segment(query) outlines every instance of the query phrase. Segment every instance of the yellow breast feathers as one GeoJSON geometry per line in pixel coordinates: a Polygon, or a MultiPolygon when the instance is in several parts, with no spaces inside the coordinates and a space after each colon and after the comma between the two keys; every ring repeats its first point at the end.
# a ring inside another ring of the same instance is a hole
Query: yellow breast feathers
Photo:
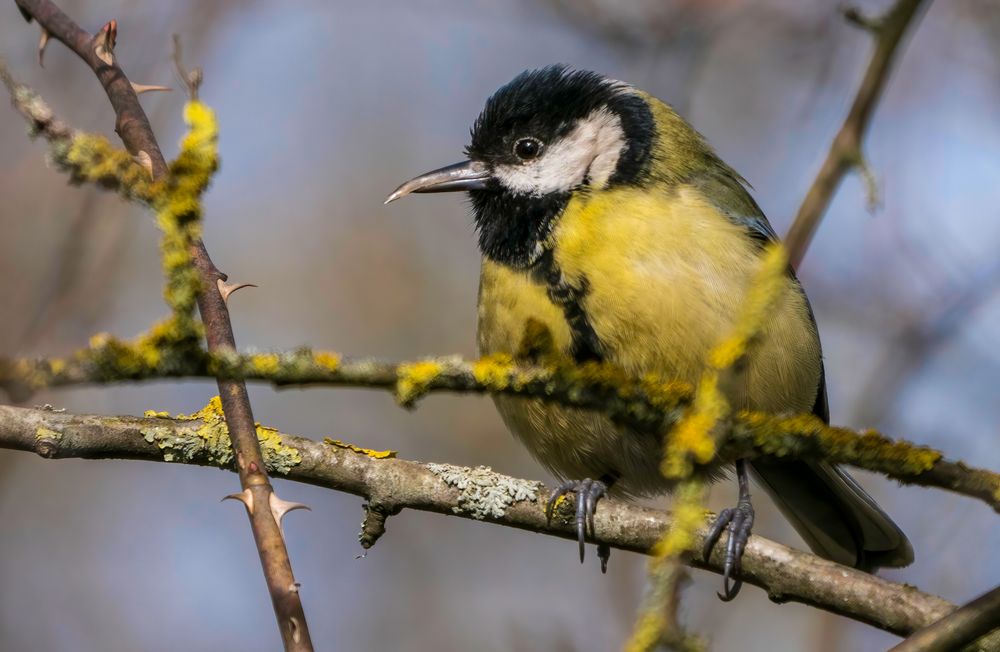
{"type": "MultiPolygon", "coordinates": [[[[725,217],[694,188],[682,186],[672,193],[626,188],[575,194],[559,219],[550,241],[554,262],[570,286],[584,289],[580,304],[599,341],[603,358],[636,374],[651,373],[695,383],[702,372],[708,351],[728,334],[759,262],[759,246],[742,228],[725,217]]],[[[818,337],[805,298],[794,279],[789,276],[787,289],[766,327],[748,363],[742,407],[773,411],[810,411],[817,393],[821,366],[818,337]]],[[[480,297],[480,347],[483,353],[504,352],[515,353],[528,319],[539,320],[551,330],[556,345],[569,352],[573,337],[562,308],[551,301],[543,283],[525,272],[484,261],[480,297]]]]}

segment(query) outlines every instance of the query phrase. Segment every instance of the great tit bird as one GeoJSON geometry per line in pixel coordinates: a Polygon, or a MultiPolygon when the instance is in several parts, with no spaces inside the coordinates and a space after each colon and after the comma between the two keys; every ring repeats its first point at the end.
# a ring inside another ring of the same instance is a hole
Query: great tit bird
{"type": "MultiPolygon", "coordinates": [[[[547,327],[558,350],[578,361],[605,361],[637,376],[650,373],[695,384],[704,371],[709,350],[730,332],[766,244],[779,239],[747,189],[746,181],[715,154],[703,138],[667,104],[629,85],[594,73],[555,66],[523,73],[491,95],[473,127],[465,161],[421,175],[401,185],[385,203],[412,193],[468,191],[482,260],[478,312],[478,343],[481,354],[515,354],[531,319],[547,327]]],[[[730,585],[753,522],[747,466],[815,553],[832,560],[871,571],[880,566],[899,567],[913,562],[912,548],[905,535],[845,471],[824,462],[755,459],[751,464],[737,462],[739,497],[736,507],[721,513],[704,552],[708,554],[724,529],[728,532],[724,599],[734,597],[740,581],[730,585]]],[[[533,400],[498,396],[494,400],[507,426],[542,464],[565,481],[554,496],[574,493],[582,561],[587,524],[605,491],[640,497],[671,490],[660,470],[663,437],[621,427],[602,415],[533,400]]],[[[819,335],[809,302],[793,272],[789,269],[783,293],[744,366],[733,406],[774,413],[812,413],[827,421],[829,416],[819,335]]]]}

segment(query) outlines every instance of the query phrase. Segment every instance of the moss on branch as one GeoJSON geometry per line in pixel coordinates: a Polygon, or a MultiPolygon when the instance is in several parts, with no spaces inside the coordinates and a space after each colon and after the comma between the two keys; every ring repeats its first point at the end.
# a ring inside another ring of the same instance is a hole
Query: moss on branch
{"type": "MultiPolygon", "coordinates": [[[[528,365],[497,356],[469,362],[453,356],[399,364],[366,359],[352,360],[332,352],[314,352],[305,348],[287,352],[241,355],[231,351],[217,354],[180,348],[167,331],[131,342],[101,337],[92,346],[64,359],[0,360],[0,386],[22,401],[39,389],[89,383],[106,383],[175,377],[217,377],[263,381],[279,385],[318,385],[377,388],[396,392],[407,407],[423,395],[436,392],[485,393],[535,398],[572,407],[604,411],[613,418],[632,427],[662,429],[676,423],[691,404],[693,391],[688,384],[648,376],[636,379],[609,365],[590,363],[581,366],[557,364],[528,365]]],[[[935,487],[974,497],[1000,512],[1000,474],[948,460],[938,451],[869,431],[861,432],[830,426],[810,415],[779,416],[744,411],[734,416],[718,456],[726,461],[764,456],[821,459],[871,470],[906,483],[935,487]]]]}

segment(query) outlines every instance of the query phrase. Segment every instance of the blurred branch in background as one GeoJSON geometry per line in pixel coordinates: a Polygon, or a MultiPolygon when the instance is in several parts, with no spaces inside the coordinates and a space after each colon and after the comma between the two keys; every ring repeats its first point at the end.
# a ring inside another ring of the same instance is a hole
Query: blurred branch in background
{"type": "Polygon", "coordinates": [[[888,80],[892,65],[902,40],[911,23],[915,23],[929,4],[929,0],[899,0],[884,16],[877,18],[866,17],[857,9],[846,9],[845,16],[852,22],[875,36],[875,49],[848,115],[835,137],[825,160],[817,176],[802,202],[794,221],[785,238],[792,267],[798,268],[813,237],[840,183],[846,174],[853,169],[859,170],[865,179],[871,205],[877,204],[874,177],[864,157],[862,143],[872,115],[888,80]]]}
{"type": "MultiPolygon", "coordinates": [[[[313,649],[307,624],[279,522],[281,512],[274,507],[280,503],[265,473],[248,394],[244,382],[232,379],[219,379],[218,386],[228,424],[247,511],[285,649],[307,652],[313,649]]],[[[137,91],[144,90],[129,81],[114,55],[118,23],[112,19],[93,37],[84,31],[53,3],[46,0],[15,0],[26,20],[35,20],[40,28],[39,63],[50,36],[59,40],[82,59],[94,72],[107,94],[116,115],[116,131],[138,164],[146,169],[153,181],[175,181],[174,172],[169,170],[146,115],[138,100],[137,91]]],[[[209,351],[235,349],[235,340],[221,284],[228,279],[214,265],[200,237],[196,237],[191,243],[191,265],[200,278],[201,287],[196,299],[204,326],[209,351]]],[[[169,182],[165,190],[161,188],[162,200],[170,201],[176,189],[169,182]]],[[[18,94],[17,88],[6,75],[4,80],[14,96],[18,94]]],[[[188,86],[194,100],[194,87],[188,86]]]]}
{"type": "MultiPolygon", "coordinates": [[[[540,483],[510,478],[484,470],[415,462],[396,458],[391,451],[376,452],[329,439],[322,443],[265,428],[265,461],[278,476],[362,496],[367,502],[363,542],[370,547],[384,531],[385,517],[406,508],[480,520],[569,539],[577,537],[573,520],[562,513],[549,524],[542,508],[550,494],[540,483]]],[[[184,418],[75,415],[44,410],[0,406],[0,446],[35,452],[46,458],[122,458],[216,466],[232,470],[232,457],[219,413],[211,407],[184,418]]],[[[955,606],[939,598],[753,535],[743,557],[742,578],[764,589],[772,600],[803,602],[904,636],[950,613],[955,606]]],[[[648,554],[671,522],[667,513],[609,498],[595,517],[595,540],[623,550],[648,554]]],[[[721,572],[725,550],[715,550],[708,563],[692,562],[695,567],[721,572]]],[[[701,528],[694,534],[697,549],[703,544],[707,528],[701,528]]]]}

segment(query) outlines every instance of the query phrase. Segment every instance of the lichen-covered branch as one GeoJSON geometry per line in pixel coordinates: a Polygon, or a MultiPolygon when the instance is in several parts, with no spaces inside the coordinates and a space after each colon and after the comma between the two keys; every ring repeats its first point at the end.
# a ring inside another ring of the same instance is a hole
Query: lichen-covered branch
{"type": "MultiPolygon", "coordinates": [[[[50,36],[63,43],[88,65],[104,88],[116,116],[116,130],[129,153],[115,154],[106,161],[96,159],[97,165],[79,175],[71,174],[75,180],[92,180],[107,185],[116,185],[123,194],[157,205],[166,184],[171,198],[181,197],[186,189],[172,184],[177,180],[194,181],[195,175],[176,175],[179,170],[189,171],[200,162],[186,158],[182,147],[182,156],[169,168],[134,88],[119,64],[114,51],[118,25],[113,19],[92,36],[83,30],[50,0],[15,0],[24,18],[37,21],[43,35],[39,56],[50,36]],[[154,188],[135,171],[145,171],[154,188]]],[[[312,651],[312,643],[279,524],[280,515],[272,509],[253,508],[271,504],[276,498],[266,474],[258,445],[251,406],[244,381],[227,377],[217,381],[234,448],[242,489],[255,500],[245,502],[285,650],[312,651]]],[[[209,351],[235,350],[235,340],[222,285],[228,278],[215,267],[202,240],[192,231],[184,231],[183,251],[164,252],[163,264],[168,274],[168,300],[173,290],[195,287],[193,282],[173,283],[188,276],[197,281],[197,291],[171,305],[175,312],[171,321],[159,334],[181,331],[186,341],[195,330],[186,301],[197,302],[209,351]]],[[[62,155],[72,164],[74,146],[93,142],[105,149],[101,139],[78,135],[50,124],[48,129],[38,131],[49,140],[55,159],[62,155]],[[60,151],[69,139],[69,151],[60,151]]],[[[198,214],[201,206],[197,201],[186,206],[164,201],[157,209],[159,223],[169,212],[179,216],[198,214]]],[[[155,346],[175,352],[181,347],[188,354],[171,358],[195,357],[190,346],[155,346]]],[[[143,366],[164,364],[159,356],[142,360],[143,366]]],[[[186,116],[194,127],[200,122],[196,108],[186,116]]],[[[19,107],[35,127],[38,122],[19,107]]],[[[190,137],[205,137],[192,129],[190,137]]],[[[9,89],[13,86],[8,76],[4,80],[9,89]]],[[[201,106],[192,95],[191,106],[201,106]]],[[[167,231],[164,241],[169,244],[171,233],[167,231]]],[[[12,92],[16,105],[20,94],[12,92]]],[[[83,156],[93,155],[83,147],[83,156]]]]}
{"type": "MultiPolygon", "coordinates": [[[[319,442],[261,427],[257,432],[264,452],[263,460],[272,473],[291,479],[358,495],[366,499],[368,513],[380,515],[382,527],[366,528],[367,544],[372,544],[384,526],[384,516],[409,508],[485,521],[564,538],[575,538],[575,529],[569,514],[547,524],[543,507],[550,492],[541,484],[496,474],[485,468],[471,469],[442,464],[425,464],[401,459],[386,451],[372,451],[333,440],[319,442]]],[[[45,458],[127,458],[232,468],[233,458],[218,404],[214,402],[200,412],[178,418],[150,413],[146,418],[75,415],[42,410],[0,406],[0,447],[36,452],[45,458]]],[[[797,551],[755,535],[749,542],[741,567],[744,581],[762,588],[777,602],[793,601],[812,605],[904,636],[953,611],[954,606],[938,597],[797,551]]],[[[603,502],[595,521],[595,539],[617,548],[648,554],[671,522],[669,514],[611,498],[603,502]]],[[[691,565],[719,572],[722,553],[714,554],[706,566],[697,561],[691,565]]],[[[705,533],[703,527],[694,533],[696,548],[702,544],[705,533]]]]}
{"type": "MultiPolygon", "coordinates": [[[[105,337],[93,348],[86,349],[67,359],[0,361],[0,386],[21,398],[42,387],[173,377],[229,377],[270,382],[279,386],[325,385],[393,390],[402,405],[411,407],[417,399],[431,392],[487,393],[536,398],[573,407],[603,411],[615,419],[635,427],[666,428],[675,423],[690,403],[693,392],[688,385],[651,376],[635,379],[608,365],[589,363],[579,366],[554,362],[538,365],[524,364],[498,355],[470,362],[454,356],[404,363],[343,359],[339,354],[299,349],[291,352],[242,355],[231,353],[165,357],[155,365],[147,365],[142,343],[134,344],[105,337]]],[[[944,489],[981,500],[1000,512],[1000,474],[946,459],[940,452],[900,440],[892,440],[874,431],[858,432],[825,424],[811,415],[778,416],[743,411],[735,415],[720,455],[725,461],[762,456],[823,459],[874,471],[905,483],[944,489]]]]}
{"type": "Polygon", "coordinates": [[[863,17],[857,9],[849,9],[846,13],[848,19],[872,33],[875,39],[875,48],[845,121],[835,136],[823,164],[808,191],[785,238],[792,266],[798,267],[841,181],[853,169],[861,170],[869,187],[871,176],[862,152],[862,142],[875,108],[887,83],[893,62],[908,28],[915,23],[931,0],[899,0],[884,16],[874,19],[863,17]]]}

